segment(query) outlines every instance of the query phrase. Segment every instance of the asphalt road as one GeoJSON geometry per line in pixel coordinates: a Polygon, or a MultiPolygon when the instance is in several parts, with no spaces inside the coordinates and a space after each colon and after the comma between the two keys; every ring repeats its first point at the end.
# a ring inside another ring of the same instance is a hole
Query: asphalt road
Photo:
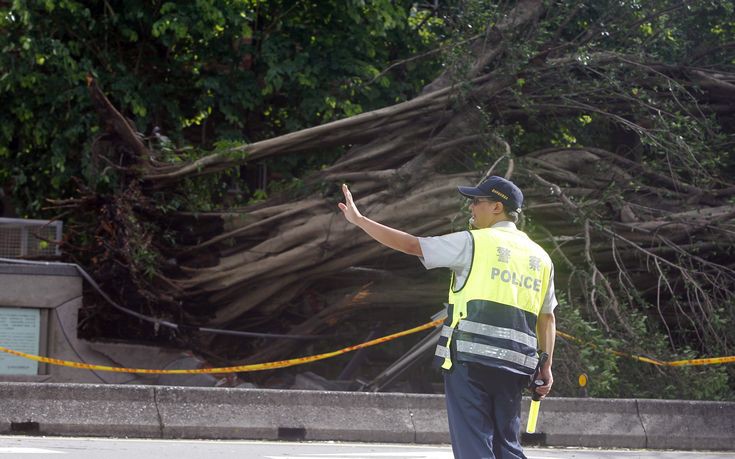
{"type": "MultiPolygon", "coordinates": [[[[451,448],[446,446],[376,444],[362,444],[327,442],[310,442],[207,441],[76,438],[0,436],[0,459],[13,458],[56,458],[67,457],[77,459],[132,459],[165,458],[188,459],[216,457],[220,458],[265,459],[452,459],[451,448]]],[[[716,459],[735,458],[735,452],[694,452],[580,449],[560,448],[529,448],[525,450],[529,459],[716,459]]]]}

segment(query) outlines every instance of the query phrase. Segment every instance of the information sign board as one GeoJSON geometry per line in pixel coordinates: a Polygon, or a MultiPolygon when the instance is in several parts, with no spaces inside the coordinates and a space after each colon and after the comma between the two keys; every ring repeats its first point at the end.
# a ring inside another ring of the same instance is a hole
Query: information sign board
{"type": "MultiPolygon", "coordinates": [[[[40,308],[22,308],[0,307],[0,345],[15,350],[35,355],[39,355],[40,331],[40,308]]],[[[0,353],[0,374],[9,375],[38,375],[38,362],[4,353],[0,353]]]]}

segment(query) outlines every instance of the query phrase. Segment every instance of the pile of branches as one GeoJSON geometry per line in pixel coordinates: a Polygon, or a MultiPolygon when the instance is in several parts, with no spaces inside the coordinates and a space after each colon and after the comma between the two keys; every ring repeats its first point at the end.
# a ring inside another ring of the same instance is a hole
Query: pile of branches
{"type": "MultiPolygon", "coordinates": [[[[426,275],[416,259],[389,252],[346,222],[337,209],[340,183],[349,183],[358,207],[370,218],[422,237],[466,229],[467,218],[455,186],[474,183],[489,172],[516,180],[527,195],[522,227],[547,248],[556,264],[558,294],[566,307],[578,309],[607,334],[634,344],[644,330],[638,320],[644,316],[649,328],[665,334],[672,352],[691,350],[703,355],[735,354],[735,335],[729,325],[735,318],[735,183],[725,174],[735,121],[735,73],[715,62],[732,49],[699,49],[699,54],[668,64],[642,54],[631,55],[615,50],[596,51],[594,41],[614,11],[580,35],[568,32],[581,8],[550,11],[538,0],[522,0],[498,13],[488,30],[467,42],[463,60],[456,60],[417,97],[399,104],[259,142],[218,151],[193,161],[167,162],[105,96],[92,79],[89,86],[105,129],[93,145],[99,172],[115,171],[116,182],[104,193],[80,183],[80,197],[55,203],[78,214],[78,232],[96,235],[83,247],[67,246],[66,251],[88,266],[107,291],[141,312],[181,323],[238,330],[253,330],[306,335],[366,328],[364,321],[378,318],[394,331],[436,312],[444,297],[449,275],[426,275]],[[307,154],[345,145],[349,150],[334,164],[305,176],[302,186],[245,207],[206,212],[165,210],[165,203],[184,193],[192,182],[246,164],[283,155],[307,154]],[[553,146],[546,126],[581,120],[595,127],[593,138],[553,146]],[[557,13],[556,30],[540,30],[557,13]]],[[[244,341],[228,336],[180,333],[177,339],[218,363],[244,363],[284,358],[305,351],[301,341],[244,341]]],[[[676,5],[654,13],[646,19],[687,13],[676,5]]],[[[91,315],[108,311],[99,303],[91,315]]]]}

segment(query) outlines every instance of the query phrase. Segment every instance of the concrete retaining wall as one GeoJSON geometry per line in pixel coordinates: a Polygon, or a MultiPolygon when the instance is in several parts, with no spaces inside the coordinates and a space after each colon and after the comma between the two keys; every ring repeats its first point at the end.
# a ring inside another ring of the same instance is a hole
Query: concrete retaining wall
{"type": "MultiPolygon", "coordinates": [[[[163,348],[130,344],[90,342],[77,337],[78,314],[82,304],[83,280],[74,265],[55,263],[26,265],[20,264],[6,264],[0,261],[0,307],[39,309],[41,313],[39,336],[39,354],[50,358],[78,361],[99,365],[134,368],[149,366],[156,368],[164,368],[182,360],[190,362],[195,359],[186,357],[184,353],[163,348]]],[[[119,373],[84,371],[62,366],[39,364],[39,371],[35,374],[12,375],[0,373],[0,381],[13,382],[94,383],[120,384],[133,381],[137,384],[155,384],[160,378],[156,375],[135,375],[119,373]]],[[[209,376],[194,378],[188,375],[176,375],[168,378],[178,384],[188,381],[190,385],[196,385],[195,378],[201,384],[213,387],[217,380],[209,376]]],[[[11,344],[0,344],[12,348],[11,344]]],[[[0,358],[9,357],[3,353],[0,358]]]]}
{"type": "MultiPolygon", "coordinates": [[[[434,395],[216,388],[72,384],[0,383],[0,434],[74,435],[123,437],[294,440],[321,440],[414,443],[449,443],[444,396],[434,395]]],[[[547,446],[567,446],[718,450],[735,451],[735,403],[715,402],[552,398],[542,402],[537,435],[532,439],[547,446]]],[[[523,426],[527,414],[528,400],[523,403],[523,426]]]]}

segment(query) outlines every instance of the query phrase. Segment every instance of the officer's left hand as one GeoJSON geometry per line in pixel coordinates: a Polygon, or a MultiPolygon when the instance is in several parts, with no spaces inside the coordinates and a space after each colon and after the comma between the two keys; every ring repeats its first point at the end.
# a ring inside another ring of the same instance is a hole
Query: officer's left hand
{"type": "Polygon", "coordinates": [[[544,380],[545,384],[536,388],[536,392],[541,395],[541,399],[545,398],[546,395],[550,392],[553,381],[553,377],[552,372],[550,366],[546,366],[540,370],[539,375],[540,379],[544,380]]]}

